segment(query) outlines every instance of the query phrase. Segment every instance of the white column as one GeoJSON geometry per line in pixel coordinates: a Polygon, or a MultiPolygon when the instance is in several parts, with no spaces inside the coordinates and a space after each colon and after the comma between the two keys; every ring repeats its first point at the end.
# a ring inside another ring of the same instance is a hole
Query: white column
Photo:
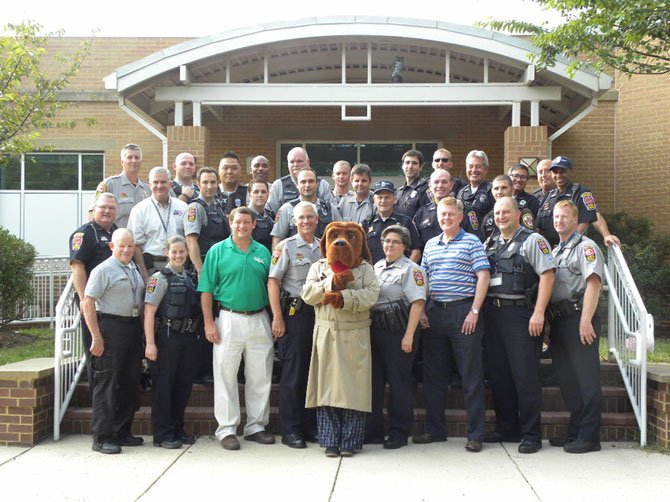
{"type": "Polygon", "coordinates": [[[530,121],[530,125],[533,126],[539,126],[539,101],[531,101],[530,106],[531,116],[530,121]]]}
{"type": "Polygon", "coordinates": [[[519,127],[521,124],[520,116],[521,114],[521,102],[516,101],[512,103],[512,122],[511,126],[514,127],[519,127]]]}
{"type": "Polygon", "coordinates": [[[193,101],[193,127],[197,127],[202,125],[202,121],[201,114],[202,116],[201,106],[201,102],[197,101],[193,101]]]}
{"type": "Polygon", "coordinates": [[[183,126],[184,115],[183,110],[183,101],[176,101],[175,104],[175,126],[183,126]]]}

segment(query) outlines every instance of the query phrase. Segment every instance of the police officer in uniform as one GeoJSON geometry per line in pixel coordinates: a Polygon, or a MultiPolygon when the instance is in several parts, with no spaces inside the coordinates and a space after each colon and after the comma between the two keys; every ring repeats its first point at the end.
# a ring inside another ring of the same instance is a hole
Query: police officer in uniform
{"type": "Polygon", "coordinates": [[[90,351],[92,355],[91,365],[94,373],[93,386],[92,413],[93,450],[105,454],[121,453],[121,446],[140,446],[143,442],[142,438],[131,435],[132,420],[139,403],[140,375],[142,352],[142,328],[140,320],[140,309],[144,296],[144,285],[142,276],[132,260],[135,246],[132,233],[123,227],[113,233],[111,246],[112,256],[93,269],[85,289],[85,294],[81,307],[92,336],[90,351]]]}
{"type": "Polygon", "coordinates": [[[140,147],[135,144],[127,144],[122,148],[121,153],[122,173],[107,178],[100,183],[96,189],[95,200],[103,193],[111,193],[116,197],[118,206],[115,224],[119,227],[126,227],[131,210],[138,203],[151,196],[151,190],[150,186],[139,178],[139,172],[142,166],[142,153],[140,147]]]}
{"type": "Polygon", "coordinates": [[[200,195],[190,203],[185,214],[183,226],[188,245],[189,257],[198,275],[201,273],[204,258],[208,250],[215,244],[230,236],[230,229],[225,212],[216,199],[218,180],[218,173],[212,167],[204,167],[199,170],[197,175],[200,186],[200,195]]]}
{"type": "Polygon", "coordinates": [[[519,163],[509,169],[508,174],[513,183],[513,196],[517,201],[520,210],[529,209],[532,215],[535,216],[540,208],[540,204],[537,198],[525,191],[529,179],[530,171],[526,165],[519,163]]]}
{"type": "Polygon", "coordinates": [[[559,156],[552,160],[550,169],[552,177],[557,186],[545,196],[537,215],[536,224],[539,233],[546,237],[552,246],[556,246],[559,241],[559,236],[553,225],[553,210],[558,201],[565,200],[570,200],[576,205],[579,211],[579,226],[576,230],[581,234],[585,233],[589,224],[598,221],[596,203],[593,193],[587,188],[577,183],[572,183],[571,179],[573,167],[572,161],[567,156],[559,156]]]}
{"type": "Polygon", "coordinates": [[[456,198],[462,202],[464,209],[463,227],[466,232],[476,235],[483,241],[483,236],[481,227],[484,217],[492,208],[495,201],[494,200],[490,190],[491,186],[486,179],[489,163],[488,157],[485,152],[477,150],[471,150],[466,157],[466,174],[470,183],[460,190],[456,198]]]}
{"type": "Polygon", "coordinates": [[[256,225],[252,233],[252,238],[256,241],[262,244],[270,251],[272,251],[272,237],[271,232],[273,228],[275,216],[266,206],[269,194],[268,189],[268,183],[260,181],[253,181],[249,187],[249,207],[252,211],[256,219],[256,225]]]}
{"type": "MultiPolygon", "coordinates": [[[[277,214],[282,205],[299,197],[300,193],[298,183],[298,173],[303,169],[310,168],[310,160],[306,150],[300,147],[295,147],[288,152],[287,159],[289,174],[278,179],[273,182],[270,188],[270,193],[268,203],[268,208],[273,212],[277,214]]],[[[316,195],[318,199],[328,202],[333,200],[333,194],[327,181],[317,177],[317,182],[316,195]]]]}
{"type": "Polygon", "coordinates": [[[541,447],[541,398],[540,359],[545,318],[545,310],[550,297],[554,281],[554,266],[548,242],[540,235],[524,228],[519,223],[520,212],[516,200],[508,196],[499,199],[494,206],[495,221],[500,233],[490,238],[485,248],[491,265],[491,277],[487,296],[485,314],[485,338],[496,417],[496,432],[485,437],[486,442],[510,441],[515,442],[521,441],[517,451],[526,454],[537,452],[541,447]]]}
{"type": "MultiPolygon", "coordinates": [[[[466,184],[460,177],[456,177],[451,171],[454,168],[453,157],[450,151],[444,148],[440,148],[434,152],[432,159],[432,167],[434,171],[439,170],[443,170],[449,173],[452,181],[452,187],[451,192],[447,195],[455,197],[462,187],[463,188],[466,184]]],[[[432,201],[434,201],[434,195],[429,187],[427,194],[432,201]]]]}
{"type": "Polygon", "coordinates": [[[304,201],[312,202],[317,206],[319,214],[319,220],[314,234],[320,239],[327,224],[333,221],[341,221],[342,218],[337,207],[331,202],[318,199],[316,194],[317,184],[317,177],[315,172],[310,168],[299,170],[298,177],[298,186],[300,190],[300,197],[287,203],[282,206],[276,216],[275,223],[271,233],[273,237],[273,250],[280,241],[297,233],[297,229],[293,215],[294,208],[299,202],[304,201]]]}
{"type": "Polygon", "coordinates": [[[375,209],[372,214],[371,220],[366,229],[367,241],[371,254],[373,264],[384,258],[384,253],[381,242],[381,236],[384,229],[392,225],[401,225],[408,229],[410,233],[410,248],[404,253],[417,264],[421,257],[420,240],[416,227],[410,217],[399,213],[394,210],[394,205],[396,200],[394,186],[392,182],[386,180],[382,180],[374,183],[372,192],[375,205],[375,209]]]}
{"type": "Polygon", "coordinates": [[[221,184],[217,193],[217,200],[226,213],[230,214],[235,207],[247,206],[248,187],[240,183],[241,169],[240,161],[238,155],[234,152],[230,151],[225,153],[220,161],[219,168],[219,176],[221,184]]]}
{"type": "MultiPolygon", "coordinates": [[[[112,233],[117,227],[115,223],[117,208],[116,197],[110,193],[101,193],[95,201],[92,214],[92,220],[78,228],[70,237],[70,264],[72,272],[73,283],[76,293],[75,300],[79,304],[84,297],[84,293],[87,281],[93,269],[113,254],[110,248],[112,233]]],[[[84,349],[86,353],[86,366],[90,392],[92,392],[92,385],[93,375],[90,363],[91,359],[90,348],[92,340],[90,331],[82,315],[82,338],[84,349]]]]}
{"type": "Polygon", "coordinates": [[[366,438],[369,443],[383,442],[384,449],[397,449],[405,446],[412,429],[414,404],[412,378],[413,361],[418,345],[417,329],[427,295],[427,283],[424,272],[421,267],[404,256],[403,252],[411,247],[409,231],[401,225],[393,225],[384,229],[381,236],[385,257],[373,266],[380,286],[379,298],[371,310],[372,387],[372,410],[366,421],[366,438]],[[384,422],[383,413],[386,382],[389,382],[390,394],[387,408],[389,420],[388,438],[384,439],[384,422]]]}
{"type": "Polygon", "coordinates": [[[448,170],[439,168],[434,170],[430,177],[429,185],[433,200],[419,209],[415,215],[413,220],[420,238],[421,246],[421,251],[428,240],[440,234],[442,231],[437,220],[437,205],[442,198],[450,196],[453,190],[454,182],[448,170]]]}
{"type": "Polygon", "coordinates": [[[317,207],[311,202],[303,201],[296,205],[293,215],[298,233],[280,242],[273,252],[269,274],[268,293],[273,315],[272,328],[273,338],[278,341],[279,355],[282,361],[279,402],[280,425],[282,436],[282,443],[292,448],[306,448],[305,440],[314,441],[316,436],[316,420],[315,409],[305,409],[305,399],[312,347],[312,338],[314,326],[314,310],[312,306],[305,304],[300,295],[311,265],[321,258],[320,241],[314,235],[319,217],[317,207]]]}
{"type": "MultiPolygon", "coordinates": [[[[495,200],[497,201],[504,197],[508,197],[512,196],[513,190],[513,181],[508,175],[500,175],[493,179],[491,191],[495,200]]],[[[495,223],[493,208],[484,218],[482,224],[482,232],[485,243],[490,237],[499,235],[499,230],[495,223]]],[[[522,210],[520,206],[520,217],[519,222],[521,226],[531,231],[535,231],[534,218],[534,214],[528,207],[524,207],[522,210]]],[[[517,198],[517,205],[519,203],[517,198]]]]}
{"type": "Polygon", "coordinates": [[[194,156],[186,151],[178,154],[173,165],[175,176],[171,183],[171,191],[170,195],[188,203],[192,202],[199,194],[198,186],[194,182],[194,178],[196,166],[194,156]]]}
{"type": "Polygon", "coordinates": [[[420,177],[424,163],[423,155],[420,151],[412,149],[404,153],[402,159],[402,169],[405,176],[405,183],[395,191],[396,201],[395,212],[407,216],[411,219],[419,209],[430,201],[426,193],[429,187],[426,179],[420,177]]]}
{"type": "Polygon", "coordinates": [[[579,209],[573,202],[565,200],[558,202],[554,208],[554,227],[560,238],[560,242],[553,252],[556,265],[556,279],[548,311],[551,323],[550,337],[552,358],[562,396],[570,413],[567,436],[549,439],[552,446],[562,446],[567,453],[585,453],[601,450],[600,435],[602,390],[600,380],[599,341],[599,320],[596,314],[604,270],[604,258],[598,246],[592,241],[578,232],[579,220],[579,209]]]}
{"type": "Polygon", "coordinates": [[[154,445],[169,449],[179,449],[184,443],[193,444],[196,439],[184,431],[184,412],[190,396],[196,368],[197,351],[196,334],[201,321],[200,303],[194,279],[184,267],[188,256],[186,239],[178,234],[168,239],[167,248],[168,263],[165,268],[151,276],[148,282],[145,295],[144,328],[146,338],[145,357],[149,360],[152,379],[152,424],[154,445]]]}

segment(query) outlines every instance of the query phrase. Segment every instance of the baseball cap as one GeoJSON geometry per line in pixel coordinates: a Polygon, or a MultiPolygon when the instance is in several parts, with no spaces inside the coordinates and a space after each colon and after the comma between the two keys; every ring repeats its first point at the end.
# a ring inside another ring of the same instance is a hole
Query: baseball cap
{"type": "Polygon", "coordinates": [[[393,192],[391,193],[395,193],[395,189],[394,184],[390,181],[386,180],[382,180],[374,183],[372,189],[373,194],[375,194],[380,191],[387,190],[393,192]]]}
{"type": "Polygon", "coordinates": [[[556,168],[568,169],[572,170],[573,168],[572,161],[568,157],[564,156],[558,156],[553,159],[551,165],[550,170],[556,168]]]}

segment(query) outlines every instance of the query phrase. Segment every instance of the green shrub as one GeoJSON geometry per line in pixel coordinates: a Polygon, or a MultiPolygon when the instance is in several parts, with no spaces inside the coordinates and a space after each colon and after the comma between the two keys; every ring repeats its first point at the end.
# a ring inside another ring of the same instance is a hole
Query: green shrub
{"type": "MultiPolygon", "coordinates": [[[[621,248],[646,307],[653,316],[657,335],[670,336],[670,310],[667,306],[670,301],[670,235],[654,234],[651,222],[645,217],[635,216],[624,213],[615,213],[605,215],[611,232],[619,237],[622,243],[621,248]]],[[[604,250],[601,237],[591,230],[589,234],[604,250]]]]}
{"type": "Polygon", "coordinates": [[[30,244],[10,234],[8,230],[0,227],[0,327],[10,322],[22,318],[23,306],[29,304],[33,295],[31,284],[33,273],[33,266],[36,254],[35,248],[30,244]]]}

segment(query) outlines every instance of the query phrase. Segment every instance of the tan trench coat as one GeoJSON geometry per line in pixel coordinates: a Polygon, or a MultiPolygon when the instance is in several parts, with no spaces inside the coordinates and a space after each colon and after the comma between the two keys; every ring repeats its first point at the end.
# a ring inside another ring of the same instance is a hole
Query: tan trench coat
{"type": "Polygon", "coordinates": [[[306,397],[306,408],[327,406],[371,412],[371,366],[370,319],[369,311],[378,298],[379,286],[372,266],[365,262],[353,270],[354,280],[342,291],[344,302],[343,309],[336,309],[331,305],[321,305],[325,292],[331,292],[333,273],[325,258],[312,265],[302,291],[302,298],[306,303],[315,307],[315,324],[313,338],[313,345],[306,397]]]}

